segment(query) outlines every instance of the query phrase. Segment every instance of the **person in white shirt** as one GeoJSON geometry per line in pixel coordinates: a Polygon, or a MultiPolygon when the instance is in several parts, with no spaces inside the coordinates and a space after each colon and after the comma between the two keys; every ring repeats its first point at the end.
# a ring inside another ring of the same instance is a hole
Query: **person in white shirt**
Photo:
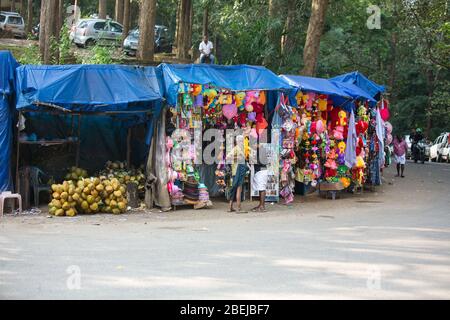
{"type": "Polygon", "coordinates": [[[203,40],[200,44],[199,46],[200,56],[200,63],[205,63],[205,59],[208,58],[210,59],[211,64],[214,64],[215,60],[215,56],[212,54],[213,46],[212,42],[210,41],[208,41],[208,37],[206,34],[203,38],[203,40]]]}

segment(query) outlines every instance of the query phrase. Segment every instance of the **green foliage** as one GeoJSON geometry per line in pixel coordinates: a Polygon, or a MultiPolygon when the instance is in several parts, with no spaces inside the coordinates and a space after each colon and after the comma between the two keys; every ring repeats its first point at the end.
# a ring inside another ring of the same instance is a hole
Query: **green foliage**
{"type": "Polygon", "coordinates": [[[29,44],[23,49],[22,54],[18,57],[18,61],[20,64],[39,65],[41,64],[40,53],[39,46],[35,44],[29,44]]]}
{"type": "Polygon", "coordinates": [[[114,56],[116,51],[115,47],[111,45],[107,46],[103,46],[96,43],[90,50],[89,54],[83,56],[82,60],[82,64],[111,64],[120,63],[122,59],[115,59],[114,56]]]}
{"type": "Polygon", "coordinates": [[[67,25],[63,23],[63,27],[62,27],[60,32],[59,51],[59,64],[64,64],[76,62],[74,60],[74,56],[71,50],[71,41],[69,37],[69,29],[67,25]]]}

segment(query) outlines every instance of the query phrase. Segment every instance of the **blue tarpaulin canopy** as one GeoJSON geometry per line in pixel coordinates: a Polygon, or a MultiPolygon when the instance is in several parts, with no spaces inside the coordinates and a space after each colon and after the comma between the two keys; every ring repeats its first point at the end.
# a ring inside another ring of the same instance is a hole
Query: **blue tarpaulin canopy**
{"type": "Polygon", "coordinates": [[[346,92],[341,89],[332,82],[326,79],[294,75],[280,75],[281,78],[285,80],[293,87],[305,92],[314,92],[323,94],[332,95],[350,98],[351,96],[346,92]]]}
{"type": "Polygon", "coordinates": [[[292,89],[290,85],[271,71],[264,67],[260,66],[238,65],[228,66],[201,64],[176,65],[162,64],[157,68],[163,78],[164,94],[169,105],[176,105],[179,88],[179,83],[209,84],[217,87],[234,91],[259,90],[287,90],[292,89]]]}
{"type": "Polygon", "coordinates": [[[10,106],[10,103],[13,98],[14,88],[14,72],[18,65],[17,61],[14,58],[9,51],[0,51],[0,192],[4,191],[11,190],[10,164],[12,140],[12,114],[10,106]]]}
{"type": "Polygon", "coordinates": [[[28,65],[17,68],[16,76],[17,91],[18,99],[16,109],[37,110],[38,105],[55,105],[72,111],[83,112],[91,112],[144,111],[152,109],[152,101],[161,101],[162,96],[156,75],[155,68],[149,67],[144,68],[140,67],[119,65],[78,65],[56,66],[40,66],[28,65]]]}
{"type": "Polygon", "coordinates": [[[353,72],[341,75],[335,77],[330,79],[336,81],[346,83],[350,83],[355,85],[364,91],[370,94],[371,97],[376,97],[377,95],[386,91],[385,87],[374,82],[370,80],[358,71],[353,72]]]}
{"type": "Polygon", "coordinates": [[[340,82],[331,80],[329,81],[331,82],[348,95],[350,96],[354,99],[358,99],[367,100],[372,103],[375,103],[376,101],[371,95],[357,86],[351,83],[340,82]]]}

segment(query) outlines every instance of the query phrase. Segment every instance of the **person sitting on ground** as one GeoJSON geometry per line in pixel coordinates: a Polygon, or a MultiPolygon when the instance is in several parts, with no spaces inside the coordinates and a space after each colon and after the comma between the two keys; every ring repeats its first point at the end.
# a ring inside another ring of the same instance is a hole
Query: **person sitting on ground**
{"type": "Polygon", "coordinates": [[[397,167],[397,177],[401,176],[402,178],[406,177],[404,175],[404,170],[406,162],[406,158],[407,146],[405,139],[402,136],[398,135],[394,138],[393,146],[394,144],[394,154],[395,160],[397,167]]]}
{"type": "Polygon", "coordinates": [[[254,212],[266,212],[265,203],[266,193],[268,178],[267,162],[267,158],[265,154],[263,155],[264,152],[261,153],[261,148],[259,151],[259,156],[256,164],[253,165],[254,169],[254,174],[252,184],[253,189],[259,191],[259,205],[251,210],[254,212]]]}
{"type": "Polygon", "coordinates": [[[200,44],[199,46],[200,56],[200,63],[205,63],[206,58],[209,58],[211,64],[214,64],[215,62],[215,56],[212,54],[213,46],[212,42],[208,40],[208,36],[206,35],[204,35],[203,40],[200,44]]]}

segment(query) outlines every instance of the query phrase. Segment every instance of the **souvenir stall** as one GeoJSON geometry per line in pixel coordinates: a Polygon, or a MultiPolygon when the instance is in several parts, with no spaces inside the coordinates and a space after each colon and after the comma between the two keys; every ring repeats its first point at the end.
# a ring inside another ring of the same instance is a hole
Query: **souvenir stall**
{"type": "MultiPolygon", "coordinates": [[[[211,205],[210,197],[228,195],[236,166],[231,164],[236,155],[235,142],[226,141],[226,130],[234,130],[238,149],[242,151],[242,162],[257,158],[257,154],[252,153],[250,146],[252,141],[256,141],[270,129],[270,96],[276,95],[278,90],[288,90],[290,86],[266,68],[250,66],[170,65],[161,64],[159,68],[163,75],[168,104],[170,109],[166,141],[166,164],[169,175],[167,187],[173,206],[189,204],[199,207],[211,205]],[[208,129],[216,129],[213,139],[208,138],[208,129]],[[212,159],[207,159],[207,155],[212,155],[212,159]],[[210,140],[216,143],[210,144],[210,140]]],[[[270,144],[261,143],[261,147],[266,149],[269,159],[269,180],[267,192],[268,201],[277,201],[279,194],[278,161],[272,161],[277,155],[276,150],[270,150],[270,144]]],[[[247,175],[244,186],[244,196],[256,196],[249,183],[251,179],[247,175]]]]}
{"type": "Polygon", "coordinates": [[[296,181],[306,185],[318,187],[320,191],[335,198],[339,191],[363,182],[366,167],[365,156],[362,152],[365,147],[366,140],[362,137],[368,130],[363,118],[367,111],[365,107],[358,109],[362,119],[358,124],[356,133],[354,116],[357,101],[374,101],[371,97],[353,85],[347,84],[341,84],[337,85],[330,80],[298,76],[280,76],[288,81],[295,89],[295,96],[291,96],[293,115],[292,119],[296,124],[294,137],[295,147],[295,160],[291,161],[296,181]],[[357,142],[362,142],[360,146],[356,147],[357,142]],[[346,147],[349,142],[351,147],[346,147]],[[349,140],[349,131],[351,135],[349,140]]]}
{"type": "Polygon", "coordinates": [[[358,71],[354,71],[346,74],[340,75],[330,79],[335,85],[343,84],[350,87],[354,91],[359,89],[361,95],[365,94],[372,98],[369,105],[365,105],[365,111],[358,105],[356,114],[359,131],[362,129],[363,123],[369,123],[365,136],[366,140],[361,141],[358,138],[358,145],[362,146],[364,142],[367,141],[366,161],[367,165],[364,184],[376,186],[381,184],[381,170],[387,165],[385,162],[386,148],[392,141],[392,125],[388,122],[389,116],[389,102],[384,96],[386,91],[385,87],[372,81],[358,71]],[[378,101],[375,107],[373,100],[378,101]]]}

